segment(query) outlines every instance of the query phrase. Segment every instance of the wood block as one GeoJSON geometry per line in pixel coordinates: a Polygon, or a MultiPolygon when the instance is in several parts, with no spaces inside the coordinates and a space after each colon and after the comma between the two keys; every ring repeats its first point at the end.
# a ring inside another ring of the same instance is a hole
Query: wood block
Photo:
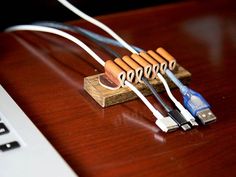
{"type": "MultiPolygon", "coordinates": [[[[113,105],[135,99],[137,98],[137,96],[133,91],[126,87],[118,89],[119,90],[110,90],[103,87],[99,84],[98,77],[100,74],[96,75],[90,76],[84,78],[84,88],[91,97],[99,104],[103,107],[107,107],[113,105]]],[[[184,84],[189,84],[189,83],[191,79],[191,73],[181,66],[178,65],[175,70],[174,73],[178,79],[179,78],[184,84]]],[[[163,85],[159,79],[155,79],[150,81],[151,84],[156,88],[158,92],[161,92],[165,90],[163,85]]],[[[139,83],[134,85],[146,96],[150,95],[151,93],[149,89],[143,84],[139,83]]],[[[174,88],[177,86],[171,81],[165,76],[164,76],[166,79],[168,83],[170,88],[174,88]]]]}

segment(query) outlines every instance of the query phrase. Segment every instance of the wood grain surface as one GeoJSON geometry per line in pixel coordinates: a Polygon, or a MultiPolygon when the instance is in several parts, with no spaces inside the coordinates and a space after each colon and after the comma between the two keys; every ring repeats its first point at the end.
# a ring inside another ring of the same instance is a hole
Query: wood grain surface
{"type": "MultiPolygon", "coordinates": [[[[234,0],[225,1],[195,1],[161,6],[97,17],[109,26],[129,42],[147,50],[159,47],[164,47],[177,59],[178,63],[188,70],[192,75],[190,87],[202,94],[212,106],[212,110],[217,117],[217,122],[206,126],[201,126],[187,132],[179,130],[168,134],[162,133],[154,124],[155,118],[139,99],[103,109],[83,89],[83,78],[103,72],[103,68],[96,63],[89,55],[77,46],[68,41],[57,36],[43,33],[28,32],[0,33],[0,84],[4,87],[79,176],[84,177],[142,177],[146,176],[161,177],[211,177],[236,176],[236,120],[235,116],[236,84],[235,70],[236,48],[236,4],[234,0]]],[[[82,40],[86,42],[105,60],[112,58],[92,43],[78,35],[82,40]]],[[[102,31],[82,20],[78,20],[73,23],[104,34],[102,31]]],[[[155,101],[153,97],[149,95],[148,99],[165,114],[161,106],[155,101]]],[[[122,56],[131,54],[124,49],[115,48],[122,56]]],[[[182,99],[178,90],[176,88],[173,93],[178,99],[182,99]]],[[[165,92],[161,96],[170,103],[165,92]]]]}

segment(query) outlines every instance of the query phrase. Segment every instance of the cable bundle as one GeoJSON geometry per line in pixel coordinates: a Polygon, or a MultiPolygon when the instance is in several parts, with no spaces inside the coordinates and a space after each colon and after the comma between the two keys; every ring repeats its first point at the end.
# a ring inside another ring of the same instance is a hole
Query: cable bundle
{"type": "Polygon", "coordinates": [[[113,31],[109,27],[84,13],[65,0],[57,0],[60,2],[66,7],[84,19],[99,27],[112,36],[115,40],[103,36],[81,28],[73,26],[55,23],[39,23],[36,25],[22,25],[10,27],[5,31],[10,32],[21,30],[37,31],[55,34],[65,38],[75,43],[81,47],[100,64],[104,67],[105,74],[100,77],[100,83],[105,87],[111,89],[117,89],[121,87],[127,86],[138,96],[154,115],[156,119],[155,123],[162,131],[167,132],[175,130],[179,127],[186,131],[197,125],[198,119],[202,124],[206,124],[216,120],[215,115],[210,111],[210,106],[203,97],[203,96],[184,85],[178,80],[172,72],[176,66],[176,61],[174,57],[168,53],[165,49],[161,48],[156,49],[156,51],[150,50],[146,51],[135,46],[130,45],[126,42],[113,31]],[[85,44],[77,38],[59,29],[72,31],[73,32],[77,32],[87,37],[115,57],[114,60],[105,61],[101,58],[85,44]],[[165,118],[145,97],[132,83],[137,83],[139,82],[144,83],[151,91],[159,103],[161,104],[168,114],[165,118]],[[170,99],[172,100],[176,108],[173,108],[164,102],[153,86],[148,81],[156,78],[160,79],[164,86],[170,99]],[[178,101],[175,98],[172,94],[168,85],[162,74],[166,74],[179,88],[184,98],[184,106],[178,101]],[[104,43],[126,48],[128,50],[132,53],[130,56],[124,56],[122,57],[108,47],[104,45],[104,43]]]}

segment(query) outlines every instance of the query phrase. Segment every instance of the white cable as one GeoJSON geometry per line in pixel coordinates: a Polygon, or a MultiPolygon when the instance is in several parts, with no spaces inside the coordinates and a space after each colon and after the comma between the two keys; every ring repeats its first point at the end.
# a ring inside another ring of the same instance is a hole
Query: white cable
{"type": "Polygon", "coordinates": [[[100,64],[103,66],[105,66],[105,62],[85,44],[81,41],[73,36],[63,31],[56,29],[48,27],[39,26],[35,25],[18,25],[6,29],[5,31],[7,32],[20,31],[24,30],[31,31],[37,31],[50,33],[58,35],[67,39],[75,43],[85,50],[90,55],[100,64]]]}
{"type": "MultiPolygon", "coordinates": [[[[33,31],[37,31],[50,33],[58,35],[67,39],[75,43],[81,47],[87,52],[100,64],[104,67],[105,66],[105,62],[95,53],[86,45],[81,41],[73,36],[65,32],[53,28],[40,26],[34,25],[18,25],[6,29],[5,31],[7,32],[20,31],[24,30],[33,31]]],[[[125,85],[127,85],[144,103],[150,110],[156,118],[157,119],[155,123],[162,131],[166,132],[175,130],[179,127],[178,126],[170,117],[166,117],[164,118],[162,114],[157,110],[153,107],[153,106],[144,96],[135,86],[127,81],[125,81],[125,85]]]]}
{"type": "Polygon", "coordinates": [[[156,109],[155,109],[151,103],[145,98],[147,97],[144,97],[144,96],[134,85],[127,81],[125,81],[125,85],[129,87],[144,103],[150,110],[154,115],[157,119],[161,119],[164,118],[162,114],[156,109]]]}
{"type": "Polygon", "coordinates": [[[60,3],[76,14],[85,20],[88,21],[93,24],[97,26],[105,31],[118,41],[127,49],[132,53],[138,54],[137,53],[137,51],[126,42],[111,29],[107,26],[99,21],[89,16],[78,9],[70,3],[68,1],[64,0],[58,0],[60,3]]]}
{"type": "MultiPolygon", "coordinates": [[[[6,29],[5,31],[8,32],[19,31],[23,30],[32,31],[37,31],[50,33],[58,35],[63,37],[75,43],[81,47],[87,52],[99,63],[103,66],[105,65],[105,62],[95,53],[86,45],[81,41],[73,36],[67,33],[60,30],[48,27],[39,26],[35,25],[18,25],[6,29]]],[[[143,95],[137,88],[127,81],[125,81],[125,83],[131,90],[135,92],[138,96],[150,110],[154,115],[160,118],[164,118],[163,117],[160,112],[155,109],[152,105],[143,95]]]]}
{"type": "Polygon", "coordinates": [[[156,119],[155,123],[162,131],[167,132],[176,130],[178,127],[177,123],[170,117],[169,116],[165,117],[156,109],[153,106],[136,87],[129,82],[127,81],[125,81],[125,85],[129,87],[144,103],[151,111],[156,118],[157,120],[156,119]]]}
{"type": "Polygon", "coordinates": [[[182,106],[180,102],[178,101],[177,100],[173,95],[171,92],[169,87],[166,81],[163,76],[159,73],[157,74],[159,78],[163,84],[167,93],[169,97],[178,108],[182,106]]]}
{"type": "MultiPolygon", "coordinates": [[[[120,37],[112,30],[107,26],[99,21],[89,16],[78,9],[66,0],[58,0],[58,1],[70,10],[82,18],[97,26],[105,31],[109,34],[127,49],[132,53],[134,53],[138,54],[138,52],[126,42],[120,37]]],[[[165,80],[164,77],[163,79],[165,80]]],[[[177,101],[176,98],[175,100],[177,101]]],[[[151,110],[150,107],[149,109],[151,110]]]]}
{"type": "Polygon", "coordinates": [[[180,111],[181,113],[187,121],[188,121],[194,126],[198,125],[197,124],[194,117],[191,114],[187,109],[185,109],[183,105],[175,98],[171,92],[169,87],[166,81],[163,76],[159,73],[157,75],[158,77],[161,81],[162,82],[169,97],[176,106],[180,111]]]}

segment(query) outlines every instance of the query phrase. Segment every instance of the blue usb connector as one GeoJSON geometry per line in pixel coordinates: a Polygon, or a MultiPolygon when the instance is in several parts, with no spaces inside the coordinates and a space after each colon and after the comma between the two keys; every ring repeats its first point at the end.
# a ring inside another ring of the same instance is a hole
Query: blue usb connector
{"type": "Polygon", "coordinates": [[[194,117],[196,117],[200,120],[203,125],[207,124],[216,120],[216,116],[211,112],[210,107],[210,106],[203,96],[195,91],[194,91],[181,83],[171,71],[167,69],[166,72],[167,76],[178,86],[183,96],[184,101],[184,105],[194,117]]]}
{"type": "Polygon", "coordinates": [[[207,102],[203,97],[202,95],[185,86],[183,88],[182,86],[181,93],[182,93],[185,107],[190,111],[193,116],[197,116],[197,113],[202,110],[205,109],[210,108],[210,106],[207,102]]]}

